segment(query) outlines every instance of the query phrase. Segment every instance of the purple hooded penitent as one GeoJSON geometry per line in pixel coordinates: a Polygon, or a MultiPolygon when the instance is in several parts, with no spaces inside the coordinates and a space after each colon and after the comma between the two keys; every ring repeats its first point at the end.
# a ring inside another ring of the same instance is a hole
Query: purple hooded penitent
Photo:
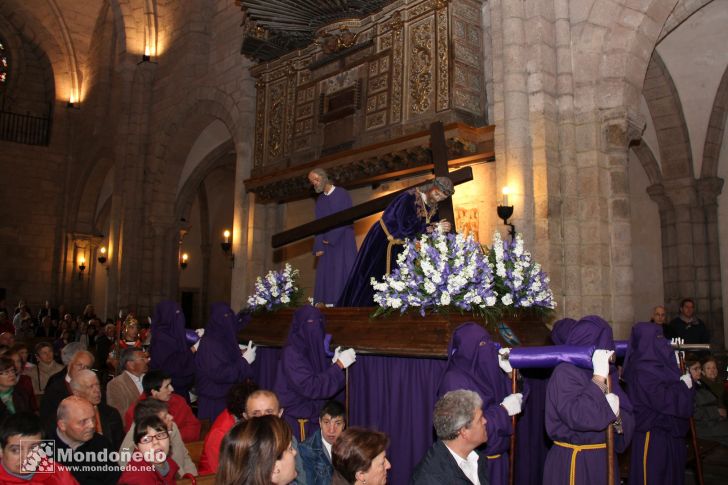
{"type": "Polygon", "coordinates": [[[314,306],[304,306],[295,311],[289,334],[278,364],[274,389],[284,410],[284,417],[294,431],[294,435],[300,439],[300,428],[299,419],[306,420],[305,427],[307,437],[318,429],[318,420],[320,411],[327,400],[331,399],[343,389],[345,383],[344,372],[325,355],[323,344],[325,336],[325,320],[323,314],[314,306]]]}
{"type": "MultiPolygon", "coordinates": [[[[574,453],[573,445],[601,445],[606,443],[606,430],[617,418],[611,409],[603,392],[592,380],[593,371],[562,363],[556,367],[548,383],[545,416],[547,433],[554,443],[546,458],[543,485],[552,485],[569,483],[572,460],[575,460],[575,483],[595,485],[607,484],[607,469],[606,448],[586,449],[574,453]]],[[[599,316],[588,316],[581,319],[568,334],[565,345],[592,345],[599,349],[614,350],[614,345],[611,327],[599,316]]],[[[619,384],[619,380],[613,367],[610,377],[613,393],[619,397],[620,403],[619,417],[621,421],[622,433],[615,433],[615,476],[619,477],[616,453],[624,451],[630,442],[634,428],[634,421],[631,403],[619,384]]]]}
{"type": "Polygon", "coordinates": [[[238,344],[237,334],[247,322],[245,318],[239,318],[227,303],[214,303],[211,307],[211,315],[195,357],[197,392],[199,396],[198,406],[198,418],[203,419],[208,419],[212,422],[225,407],[227,393],[231,386],[253,376],[251,366],[242,358],[238,344]]]}
{"type": "Polygon", "coordinates": [[[637,324],[633,327],[625,360],[623,376],[627,385],[627,391],[634,407],[636,426],[632,447],[629,483],[658,483],[683,484],[685,477],[686,446],[685,441],[688,428],[688,419],[693,415],[694,386],[691,390],[680,380],[681,374],[673,351],[668,340],[664,337],[662,326],[651,322],[637,324]]]}
{"type": "Polygon", "coordinates": [[[573,328],[578,323],[576,320],[569,318],[566,318],[556,321],[551,331],[551,339],[554,345],[563,345],[567,340],[568,336],[573,328]]]}
{"type": "Polygon", "coordinates": [[[491,485],[505,485],[508,481],[508,475],[510,436],[513,432],[511,420],[506,410],[500,404],[505,397],[510,394],[510,380],[498,364],[498,349],[487,331],[475,322],[468,322],[458,327],[453,333],[448,349],[448,364],[438,387],[438,399],[450,391],[461,389],[476,391],[483,400],[483,413],[487,421],[486,428],[488,439],[484,450],[489,457],[488,464],[491,485]]]}
{"type": "Polygon", "coordinates": [[[188,392],[194,382],[195,375],[194,356],[187,344],[185,330],[185,318],[179,305],[172,301],[162,301],[156,306],[151,326],[150,368],[154,370],[162,370],[171,377],[174,391],[188,400],[189,396],[188,392]]]}

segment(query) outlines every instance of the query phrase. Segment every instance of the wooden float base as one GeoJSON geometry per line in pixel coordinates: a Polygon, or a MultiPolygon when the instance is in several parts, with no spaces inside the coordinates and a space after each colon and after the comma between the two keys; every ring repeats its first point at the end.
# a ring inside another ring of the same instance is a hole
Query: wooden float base
{"type": "MultiPolygon", "coordinates": [[[[371,318],[374,307],[339,307],[321,309],[326,319],[326,332],[333,336],[332,346],[354,347],[358,353],[381,355],[436,358],[446,358],[448,344],[454,330],[463,323],[473,321],[486,327],[492,336],[504,346],[510,346],[497,331],[495,323],[486,324],[483,319],[475,317],[470,314],[462,315],[457,313],[443,314],[429,314],[422,318],[418,313],[393,314],[383,317],[371,318]]],[[[239,335],[241,341],[246,342],[251,339],[258,345],[280,347],[285,343],[295,309],[290,308],[268,313],[255,314],[251,322],[239,335]]],[[[549,345],[549,330],[541,318],[525,315],[523,316],[503,319],[520,341],[522,346],[549,345]]]]}

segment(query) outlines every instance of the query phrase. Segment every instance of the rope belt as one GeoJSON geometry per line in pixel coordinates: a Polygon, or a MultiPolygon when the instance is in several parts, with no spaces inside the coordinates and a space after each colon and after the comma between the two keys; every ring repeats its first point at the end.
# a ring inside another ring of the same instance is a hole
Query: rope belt
{"type": "Polygon", "coordinates": [[[501,458],[502,454],[498,454],[494,455],[487,455],[486,458],[490,460],[494,460],[500,458],[501,458]]]}
{"type": "Polygon", "coordinates": [[[300,438],[301,442],[305,441],[306,437],[305,429],[305,425],[308,421],[308,419],[302,418],[298,418],[297,420],[299,424],[300,438]]]}
{"type": "Polygon", "coordinates": [[[576,473],[576,459],[579,452],[593,450],[606,449],[606,443],[578,445],[556,441],[553,441],[555,445],[572,450],[571,460],[570,467],[570,476],[569,485],[575,485],[576,473]]]}
{"type": "Polygon", "coordinates": [[[643,483],[646,485],[647,483],[647,463],[648,451],[650,439],[650,432],[648,431],[645,438],[643,456],[643,483]]]}
{"type": "Polygon", "coordinates": [[[389,275],[391,270],[391,254],[393,245],[397,244],[402,245],[405,241],[401,239],[394,238],[389,231],[382,219],[380,219],[379,223],[387,238],[388,242],[387,248],[386,271],[385,275],[389,275]]]}

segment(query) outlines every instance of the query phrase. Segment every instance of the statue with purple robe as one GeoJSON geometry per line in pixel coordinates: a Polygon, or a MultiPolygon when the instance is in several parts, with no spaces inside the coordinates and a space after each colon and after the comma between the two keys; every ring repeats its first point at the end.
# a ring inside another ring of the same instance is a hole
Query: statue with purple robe
{"type": "Polygon", "coordinates": [[[689,376],[682,376],[673,350],[668,339],[663,336],[662,326],[651,322],[637,324],[633,327],[625,360],[623,376],[627,386],[627,391],[633,404],[636,423],[635,435],[632,444],[629,483],[648,484],[672,484],[679,485],[685,483],[686,439],[689,427],[689,419],[693,414],[695,389],[689,376]]]}
{"type": "MultiPolygon", "coordinates": [[[[614,476],[619,477],[619,468],[616,454],[622,452],[629,446],[634,428],[632,405],[625,392],[621,389],[615,366],[607,363],[604,359],[604,374],[597,374],[597,369],[583,369],[569,363],[561,363],[554,370],[547,387],[545,419],[547,433],[554,443],[547,456],[544,468],[543,485],[581,484],[607,485],[606,428],[614,426],[614,476]],[[598,377],[608,375],[611,380],[611,393],[606,393],[606,386],[599,383],[598,377]],[[618,408],[614,412],[610,395],[618,396],[618,408]]],[[[566,345],[593,346],[598,349],[614,351],[612,328],[599,316],[586,316],[574,325],[567,337],[566,345]]]]}
{"type": "Polygon", "coordinates": [[[432,231],[438,223],[445,232],[451,229],[450,221],[440,221],[437,211],[437,203],[451,196],[454,192],[452,181],[446,177],[437,177],[433,182],[417,188],[411,189],[401,194],[390,203],[383,213],[381,219],[371,227],[359,251],[337,306],[358,307],[374,306],[374,291],[370,281],[372,277],[380,279],[396,265],[397,257],[402,251],[405,238],[416,238],[423,233],[432,231]]]}
{"type": "MultiPolygon", "coordinates": [[[[329,230],[324,233],[316,235],[314,240],[313,253],[317,258],[316,269],[316,277],[313,297],[315,302],[333,305],[337,303],[357,254],[353,225],[347,225],[329,230]]],[[[316,200],[315,215],[317,219],[322,218],[352,207],[352,202],[348,192],[344,188],[335,186],[331,183],[325,170],[317,168],[311,171],[308,177],[316,192],[320,194],[316,200]]]]}
{"type": "Polygon", "coordinates": [[[491,485],[507,485],[509,476],[509,456],[510,438],[513,432],[512,422],[508,412],[501,404],[510,393],[510,380],[500,367],[498,349],[487,331],[475,322],[468,322],[458,327],[453,333],[448,349],[448,362],[446,370],[440,381],[437,394],[438,399],[450,391],[462,389],[476,391],[483,401],[483,414],[486,419],[487,442],[484,447],[491,485]]]}
{"type": "Polygon", "coordinates": [[[300,308],[294,313],[292,324],[277,367],[274,390],[284,411],[283,418],[288,422],[297,438],[303,442],[300,431],[303,430],[307,437],[319,430],[318,418],[321,410],[327,401],[334,398],[344,389],[345,383],[344,371],[327,356],[324,346],[325,332],[325,317],[317,308],[308,305],[300,308]]]}
{"type": "Polygon", "coordinates": [[[253,377],[251,365],[241,354],[237,335],[248,322],[250,317],[246,315],[237,316],[227,303],[220,302],[212,304],[210,318],[195,356],[196,380],[196,388],[198,396],[198,419],[209,419],[212,423],[226,407],[226,397],[229,390],[233,385],[253,377]]]}
{"type": "Polygon", "coordinates": [[[154,370],[161,370],[170,376],[174,392],[189,400],[189,391],[194,383],[195,374],[194,355],[187,344],[185,328],[185,317],[179,305],[173,301],[162,301],[156,306],[151,325],[150,368],[154,370]]]}

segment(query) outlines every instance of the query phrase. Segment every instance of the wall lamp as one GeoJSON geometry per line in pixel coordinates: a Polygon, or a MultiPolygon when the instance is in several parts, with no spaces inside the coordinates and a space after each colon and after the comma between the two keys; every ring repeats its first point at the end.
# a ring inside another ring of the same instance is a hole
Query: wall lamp
{"type": "Polygon", "coordinates": [[[97,257],[98,262],[103,265],[107,262],[107,250],[105,246],[101,246],[99,250],[99,253],[97,257]]]}
{"type": "Polygon", "coordinates": [[[515,226],[507,221],[512,217],[514,209],[514,205],[509,205],[509,201],[508,198],[510,191],[509,187],[505,186],[507,187],[503,187],[502,192],[503,197],[501,203],[497,207],[497,214],[499,218],[503,220],[503,224],[510,227],[509,234],[514,241],[516,235],[515,226]]]}
{"type": "Polygon", "coordinates": [[[188,264],[188,260],[189,258],[188,253],[182,253],[182,254],[179,261],[180,268],[183,270],[187,268],[188,264]]]}
{"type": "Polygon", "coordinates": [[[86,262],[85,257],[84,255],[80,255],[78,259],[79,279],[82,279],[83,273],[85,271],[86,267],[86,262]]]}
{"type": "Polygon", "coordinates": [[[234,254],[232,254],[232,247],[231,234],[230,230],[226,229],[223,233],[223,240],[220,244],[222,249],[226,256],[230,261],[234,261],[234,254]]]}

